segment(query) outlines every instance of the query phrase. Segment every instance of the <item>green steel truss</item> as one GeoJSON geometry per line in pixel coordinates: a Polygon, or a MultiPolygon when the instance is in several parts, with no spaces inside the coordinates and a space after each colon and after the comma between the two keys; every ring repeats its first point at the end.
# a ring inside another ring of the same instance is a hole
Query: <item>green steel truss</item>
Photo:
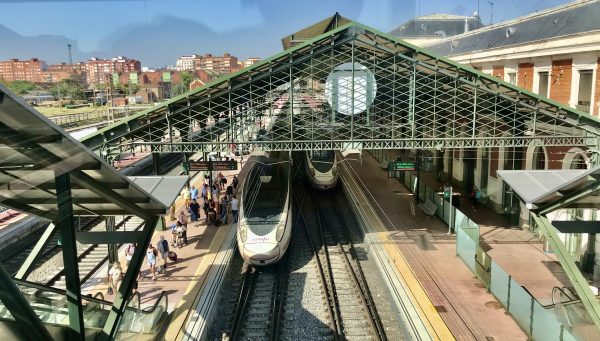
{"type": "Polygon", "coordinates": [[[461,65],[363,25],[352,22],[285,51],[249,68],[223,78],[110,126],[85,139],[85,145],[105,155],[117,154],[137,146],[145,147],[155,152],[227,151],[234,145],[236,149],[258,147],[265,150],[350,149],[430,149],[526,146],[533,142],[549,146],[597,146],[600,123],[598,119],[539,96],[466,66],[461,65]],[[340,78],[326,81],[342,63],[350,66],[340,78]],[[369,71],[376,82],[369,82],[369,71]]]}

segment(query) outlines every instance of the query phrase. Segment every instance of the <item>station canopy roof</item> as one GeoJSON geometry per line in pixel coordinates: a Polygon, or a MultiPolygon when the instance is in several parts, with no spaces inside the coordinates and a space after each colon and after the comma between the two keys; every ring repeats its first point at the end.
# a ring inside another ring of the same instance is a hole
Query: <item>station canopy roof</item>
{"type": "MultiPolygon", "coordinates": [[[[600,176],[600,166],[586,170],[498,170],[497,173],[522,201],[533,208],[551,205],[563,198],[576,192],[589,187],[594,183],[598,183],[600,176]]],[[[572,202],[561,208],[593,206],[598,204],[597,196],[586,196],[572,202]]]]}
{"type": "MultiPolygon", "coordinates": [[[[102,215],[131,214],[146,218],[153,215],[164,214],[166,209],[166,201],[157,199],[148,192],[167,194],[173,198],[168,189],[159,190],[157,181],[151,189],[147,180],[134,179],[138,184],[124,176],[83,145],[24,102],[4,86],[0,85],[0,205],[52,220],[58,218],[57,176],[69,172],[70,185],[64,186],[71,189],[74,215],[102,215]]],[[[170,187],[181,189],[187,177],[179,179],[163,180],[159,182],[170,187]],[[182,185],[174,186],[174,182],[182,185]]]]}

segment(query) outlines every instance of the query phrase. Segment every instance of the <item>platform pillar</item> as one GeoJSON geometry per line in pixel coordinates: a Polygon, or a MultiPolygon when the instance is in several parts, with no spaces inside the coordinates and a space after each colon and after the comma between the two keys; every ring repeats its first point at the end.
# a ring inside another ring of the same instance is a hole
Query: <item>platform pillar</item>
{"type": "Polygon", "coordinates": [[[153,173],[155,175],[160,175],[160,154],[155,152],[153,152],[152,155],[153,173]]]}
{"type": "Polygon", "coordinates": [[[81,284],[79,275],[77,255],[77,248],[74,225],[71,190],[70,177],[68,173],[56,174],[56,189],[58,208],[58,216],[55,222],[61,237],[62,243],[62,251],[66,284],[67,305],[69,317],[70,340],[84,340],[85,334],[83,320],[83,308],[81,302],[81,284]]]}
{"type": "MultiPolygon", "coordinates": [[[[118,261],[118,258],[117,245],[113,243],[114,244],[108,244],[108,254],[109,264],[112,264],[111,265],[116,261],[118,261]]],[[[115,221],[115,217],[113,216],[107,216],[105,221],[106,229],[107,232],[115,232],[116,230],[115,221]]]]}

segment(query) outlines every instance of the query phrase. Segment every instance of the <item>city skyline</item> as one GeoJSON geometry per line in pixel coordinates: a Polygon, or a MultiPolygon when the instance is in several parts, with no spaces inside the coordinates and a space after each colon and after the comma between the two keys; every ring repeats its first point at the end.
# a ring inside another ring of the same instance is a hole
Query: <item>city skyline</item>
{"type": "MultiPolygon", "coordinates": [[[[280,39],[284,36],[310,25],[331,15],[337,11],[344,16],[384,31],[389,31],[415,16],[433,13],[444,13],[470,15],[477,10],[477,1],[461,1],[395,2],[388,0],[362,1],[333,1],[325,3],[310,0],[300,4],[294,2],[242,0],[229,3],[227,7],[216,3],[199,3],[183,0],[166,3],[155,1],[107,1],[17,2],[0,0],[0,44],[6,47],[0,51],[0,59],[20,58],[27,59],[34,57],[44,58],[49,64],[68,61],[66,44],[72,44],[74,60],[82,61],[94,56],[105,58],[117,55],[126,55],[143,61],[145,66],[158,67],[173,65],[178,56],[196,53],[222,54],[227,52],[244,59],[251,57],[265,58],[281,50],[280,39]],[[9,14],[19,12],[28,13],[22,17],[9,14]],[[108,17],[101,15],[106,13],[107,7],[110,12],[108,17]],[[38,51],[45,51],[48,55],[43,55],[38,51]]],[[[508,1],[496,4],[494,8],[494,21],[500,21],[568,2],[563,0],[544,1],[508,1]]],[[[490,9],[486,3],[480,3],[480,16],[485,24],[489,23],[490,9]]]]}

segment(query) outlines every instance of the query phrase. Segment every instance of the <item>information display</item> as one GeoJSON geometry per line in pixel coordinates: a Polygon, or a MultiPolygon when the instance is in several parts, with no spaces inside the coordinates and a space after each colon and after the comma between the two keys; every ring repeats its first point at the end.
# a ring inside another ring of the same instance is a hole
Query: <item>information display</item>
{"type": "Polygon", "coordinates": [[[409,161],[392,161],[388,163],[388,170],[395,171],[410,171],[415,170],[415,162],[409,161]]]}
{"type": "Polygon", "coordinates": [[[237,170],[238,168],[237,161],[233,160],[228,161],[188,161],[188,167],[189,171],[218,171],[237,170]]]}

